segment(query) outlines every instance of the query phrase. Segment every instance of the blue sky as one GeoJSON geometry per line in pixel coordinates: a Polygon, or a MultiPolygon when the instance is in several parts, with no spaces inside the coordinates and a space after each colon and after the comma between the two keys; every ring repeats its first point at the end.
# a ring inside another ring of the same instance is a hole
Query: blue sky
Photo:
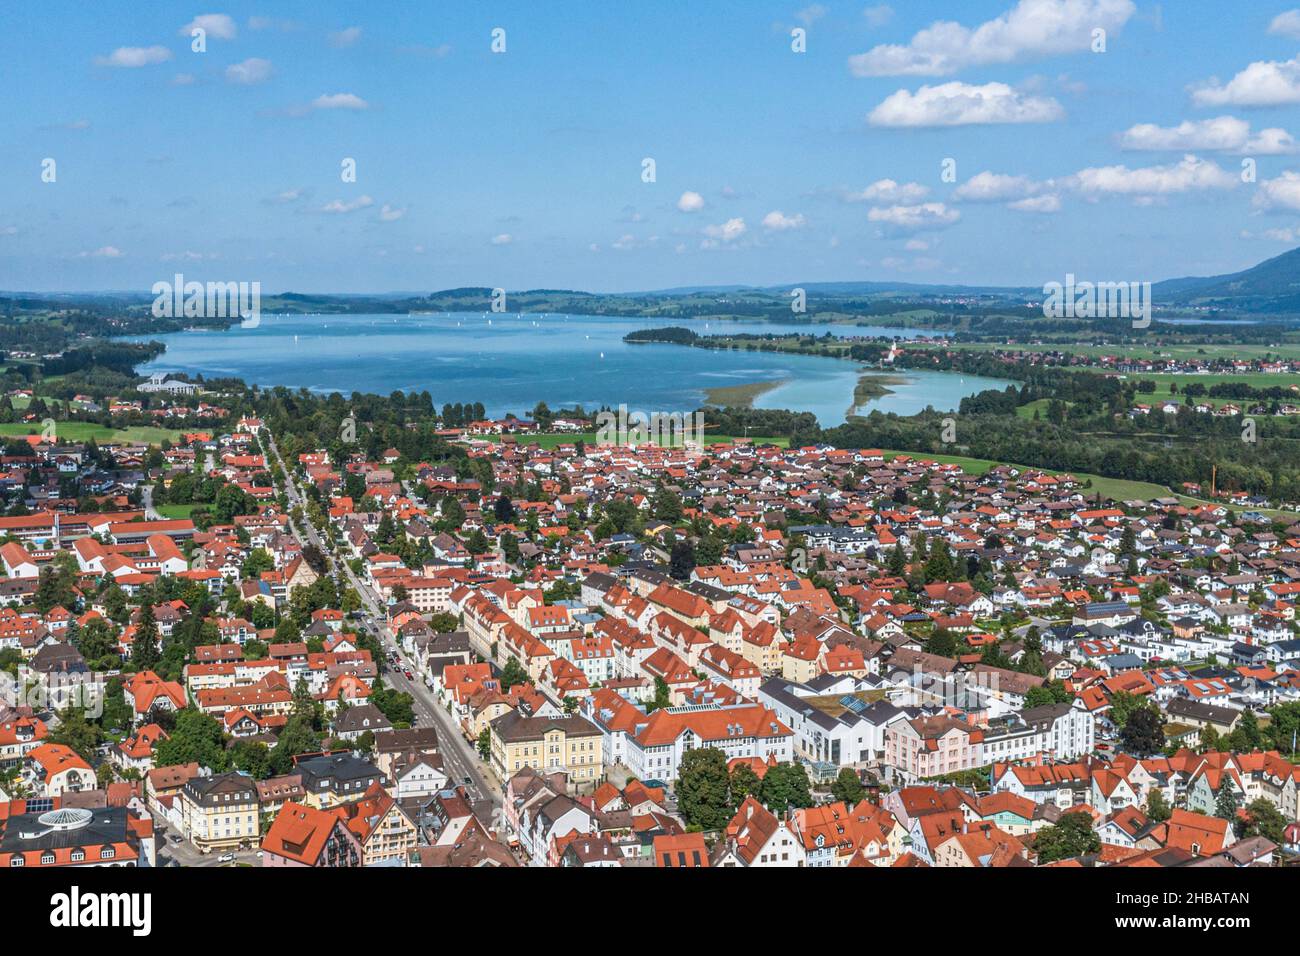
{"type": "Polygon", "coordinates": [[[861,280],[1041,285],[1071,272],[1084,278],[1141,280],[1235,271],[1300,243],[1300,11],[1292,4],[1070,0],[787,4],[733,0],[641,3],[222,3],[212,6],[102,2],[9,5],[0,48],[6,104],[0,115],[0,290],[143,290],[181,270],[187,279],[260,281],[264,292],[429,290],[464,285],[632,290],[688,285],[861,280]],[[206,28],[206,53],[190,50],[193,26],[206,28]],[[356,183],[341,181],[343,159],[356,160],[356,183]],[[642,182],[642,159],[655,159],[655,182],[642,182]],[[505,53],[490,50],[496,27],[505,29],[505,53]],[[793,29],[805,30],[806,52],[793,52],[793,29]],[[42,182],[43,160],[55,160],[55,182],[42,182]],[[1254,160],[1255,181],[1242,181],[1242,159],[1254,160]],[[1092,51],[1096,29],[1105,29],[1105,52],[1092,51]]]}

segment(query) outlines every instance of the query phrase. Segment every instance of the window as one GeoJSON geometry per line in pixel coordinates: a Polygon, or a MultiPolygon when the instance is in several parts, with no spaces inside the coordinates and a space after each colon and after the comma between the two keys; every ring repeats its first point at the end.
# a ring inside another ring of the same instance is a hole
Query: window
{"type": "Polygon", "coordinates": [[[100,857],[105,860],[108,859],[113,859],[115,856],[115,850],[111,847],[104,847],[101,851],[100,857]]]}

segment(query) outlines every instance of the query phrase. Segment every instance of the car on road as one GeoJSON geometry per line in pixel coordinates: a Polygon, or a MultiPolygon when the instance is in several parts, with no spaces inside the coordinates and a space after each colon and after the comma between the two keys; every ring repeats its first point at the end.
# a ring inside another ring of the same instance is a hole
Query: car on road
{"type": "Polygon", "coordinates": [[[413,679],[413,674],[409,669],[404,671],[404,675],[408,681],[413,679]]]}
{"type": "Polygon", "coordinates": [[[181,843],[183,839],[181,835],[177,834],[172,834],[169,839],[174,843],[181,843]]]}
{"type": "Polygon", "coordinates": [[[218,863],[227,863],[234,862],[236,856],[232,853],[226,853],[218,856],[218,863]]]}

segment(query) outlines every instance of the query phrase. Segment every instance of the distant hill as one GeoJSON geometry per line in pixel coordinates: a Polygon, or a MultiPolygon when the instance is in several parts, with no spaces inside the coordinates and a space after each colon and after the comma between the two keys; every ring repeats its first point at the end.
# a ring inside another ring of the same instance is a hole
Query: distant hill
{"type": "Polygon", "coordinates": [[[1155,283],[1152,288],[1153,299],[1158,305],[1177,304],[1219,307],[1229,310],[1266,313],[1300,313],[1300,247],[1281,254],[1240,272],[1218,276],[1171,279],[1155,283]]]}

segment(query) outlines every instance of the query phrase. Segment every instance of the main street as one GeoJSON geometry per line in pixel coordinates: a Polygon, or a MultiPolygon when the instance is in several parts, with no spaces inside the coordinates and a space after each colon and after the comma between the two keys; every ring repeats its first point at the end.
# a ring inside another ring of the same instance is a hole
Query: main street
{"type": "MultiPolygon", "coordinates": [[[[384,676],[389,685],[413,697],[417,726],[432,724],[438,731],[440,753],[451,784],[465,787],[476,813],[489,824],[495,822],[501,805],[501,795],[489,772],[482,764],[474,747],[468,742],[418,674],[413,671],[413,680],[408,680],[402,670],[391,668],[384,676]]],[[[333,563],[360,597],[363,607],[362,626],[379,640],[385,649],[403,654],[387,624],[387,617],[377,593],[355,574],[341,555],[333,553],[333,563]]],[[[266,442],[285,477],[285,490],[291,508],[300,506],[303,526],[300,532],[295,525],[294,532],[325,553],[330,553],[329,547],[312,523],[303,497],[269,430],[265,434],[266,442]]]]}

